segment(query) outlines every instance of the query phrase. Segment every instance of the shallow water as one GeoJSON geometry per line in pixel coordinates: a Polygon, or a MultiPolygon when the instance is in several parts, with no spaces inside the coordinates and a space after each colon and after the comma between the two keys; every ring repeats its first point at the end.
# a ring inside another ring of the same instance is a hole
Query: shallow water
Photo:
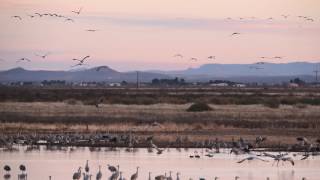
{"type": "Polygon", "coordinates": [[[215,175],[220,179],[233,180],[235,176],[239,176],[241,180],[265,180],[267,176],[272,180],[300,180],[305,177],[309,180],[320,180],[320,158],[311,158],[308,160],[300,161],[301,156],[294,157],[296,165],[294,166],[288,163],[283,164],[281,162],[278,167],[272,165],[272,161],[269,162],[255,161],[238,164],[237,161],[247,156],[237,156],[224,153],[216,154],[211,158],[202,155],[201,150],[197,150],[202,157],[199,159],[191,159],[188,155],[193,154],[194,149],[186,150],[182,148],[180,152],[175,149],[170,149],[159,156],[154,152],[149,154],[147,149],[139,149],[135,152],[126,152],[125,149],[117,149],[117,151],[111,151],[107,148],[103,148],[99,151],[91,151],[87,148],[78,148],[74,152],[66,151],[47,151],[42,147],[40,151],[25,152],[22,148],[16,152],[8,152],[0,151],[1,178],[4,174],[3,167],[6,163],[12,167],[12,179],[16,179],[19,172],[18,168],[21,163],[27,165],[28,180],[46,180],[51,175],[53,180],[65,180],[72,179],[72,175],[80,166],[84,167],[86,160],[89,159],[90,171],[94,180],[100,164],[102,167],[103,179],[107,179],[111,174],[107,169],[107,164],[115,165],[119,164],[124,176],[128,179],[136,171],[136,167],[140,166],[138,179],[147,179],[149,170],[152,172],[152,177],[171,171],[175,180],[175,172],[181,172],[180,179],[190,179],[188,178],[198,179],[201,177],[208,179],[214,179],[215,175]]]}

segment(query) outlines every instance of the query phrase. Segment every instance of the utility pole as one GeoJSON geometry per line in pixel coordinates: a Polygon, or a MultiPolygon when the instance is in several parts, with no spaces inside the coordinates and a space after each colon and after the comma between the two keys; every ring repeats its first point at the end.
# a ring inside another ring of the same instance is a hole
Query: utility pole
{"type": "Polygon", "coordinates": [[[316,83],[318,83],[318,74],[320,71],[318,70],[313,71],[315,74],[316,83]]]}
{"type": "Polygon", "coordinates": [[[139,79],[139,71],[136,71],[136,86],[138,90],[139,88],[139,82],[140,84],[139,79]]]}

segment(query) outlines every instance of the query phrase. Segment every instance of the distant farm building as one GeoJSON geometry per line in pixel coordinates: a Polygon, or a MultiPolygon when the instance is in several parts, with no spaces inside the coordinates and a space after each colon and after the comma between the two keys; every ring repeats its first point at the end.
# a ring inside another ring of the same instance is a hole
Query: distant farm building
{"type": "Polygon", "coordinates": [[[245,84],[235,84],[234,87],[243,88],[247,87],[246,86],[245,84]]]}
{"type": "Polygon", "coordinates": [[[109,83],[109,86],[112,87],[120,87],[121,85],[121,83],[109,83]]]}
{"type": "Polygon", "coordinates": [[[230,86],[226,83],[213,83],[211,84],[210,85],[210,86],[215,87],[226,87],[230,86]]]}

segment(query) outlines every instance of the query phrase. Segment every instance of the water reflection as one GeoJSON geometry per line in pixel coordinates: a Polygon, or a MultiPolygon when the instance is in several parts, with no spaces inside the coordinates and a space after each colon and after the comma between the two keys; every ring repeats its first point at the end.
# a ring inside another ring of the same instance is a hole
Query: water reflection
{"type": "Polygon", "coordinates": [[[90,172],[94,178],[101,164],[102,169],[103,179],[107,179],[112,174],[107,169],[107,164],[116,165],[120,165],[120,170],[125,178],[130,180],[130,176],[136,172],[136,167],[140,166],[138,179],[147,179],[150,171],[152,173],[152,177],[172,171],[175,180],[176,172],[180,172],[180,179],[188,179],[190,178],[197,179],[201,178],[212,179],[217,176],[220,179],[228,179],[233,180],[235,176],[239,176],[241,180],[266,180],[267,176],[272,180],[301,180],[303,176],[310,180],[319,180],[320,174],[320,159],[316,157],[303,161],[299,161],[300,157],[294,157],[290,154],[296,162],[294,167],[286,163],[277,167],[272,165],[272,161],[268,162],[255,161],[240,163],[242,164],[235,163],[246,156],[237,156],[228,154],[226,149],[221,151],[226,153],[214,154],[213,158],[205,156],[205,151],[197,149],[201,158],[189,158],[190,154],[194,153],[195,149],[172,149],[166,150],[162,155],[157,155],[155,151],[150,153],[148,149],[93,148],[81,147],[46,147],[35,147],[31,150],[26,147],[19,147],[18,151],[0,151],[0,155],[1,177],[5,175],[3,168],[6,163],[11,166],[11,174],[13,178],[18,176],[20,164],[25,164],[27,168],[28,179],[37,180],[43,180],[48,179],[51,175],[53,180],[58,180],[71,179],[74,172],[77,172],[79,166],[84,167],[87,159],[89,160],[90,172]]]}

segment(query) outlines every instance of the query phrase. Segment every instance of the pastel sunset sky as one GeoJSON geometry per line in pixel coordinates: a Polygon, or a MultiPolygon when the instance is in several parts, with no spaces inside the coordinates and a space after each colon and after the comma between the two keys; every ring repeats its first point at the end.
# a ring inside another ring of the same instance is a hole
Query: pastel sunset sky
{"type": "Polygon", "coordinates": [[[19,66],[30,69],[68,70],[74,63],[73,58],[80,58],[90,54],[89,66],[107,65],[114,69],[122,71],[159,69],[164,70],[183,69],[209,63],[253,63],[259,61],[261,56],[269,57],[282,56],[281,60],[270,59],[263,61],[278,62],[290,62],[299,61],[320,62],[320,0],[315,0],[1,0],[0,7],[0,70],[13,68],[19,66]],[[56,13],[73,19],[75,22],[69,22],[62,18],[52,17],[39,17],[29,18],[36,13],[56,13]],[[43,54],[51,52],[45,60],[34,54],[43,54]],[[33,62],[15,62],[21,58],[28,58],[33,62]],[[83,8],[79,15],[71,12],[83,8]],[[183,58],[172,57],[177,53],[182,54],[183,58]],[[216,56],[216,60],[209,60],[207,56],[216,56]],[[21,16],[22,20],[11,17],[16,15],[21,16]],[[96,32],[88,32],[87,29],[96,29],[96,32]],[[199,61],[191,61],[192,57],[196,57],[199,61]],[[235,32],[241,35],[230,36],[235,32]],[[297,16],[305,16],[308,18],[301,18],[297,16]],[[286,19],[283,15],[289,15],[286,19]]]}

